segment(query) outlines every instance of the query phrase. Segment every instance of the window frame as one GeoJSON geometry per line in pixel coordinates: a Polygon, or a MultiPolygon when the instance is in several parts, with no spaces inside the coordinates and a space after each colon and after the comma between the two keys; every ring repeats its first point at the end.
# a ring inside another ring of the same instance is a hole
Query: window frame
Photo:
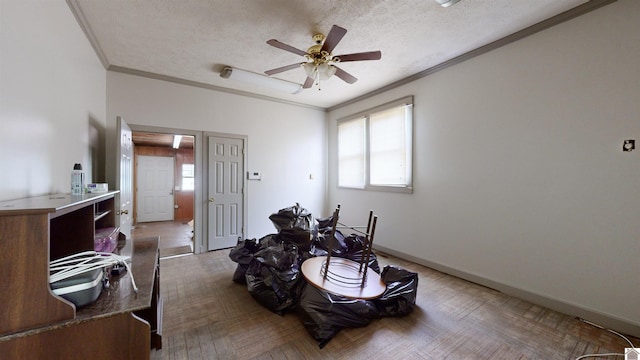
{"type": "Polygon", "coordinates": [[[338,171],[337,182],[337,187],[341,189],[347,189],[388,192],[405,193],[413,193],[413,169],[414,119],[414,115],[413,111],[414,105],[413,96],[407,96],[348,116],[336,120],[336,131],[337,167],[338,171]],[[409,106],[410,119],[406,122],[407,148],[408,148],[407,155],[406,164],[408,168],[406,185],[371,185],[371,136],[370,119],[372,114],[388,110],[400,106],[409,106]],[[365,129],[364,140],[364,187],[359,187],[340,185],[340,124],[364,118],[364,125],[365,129]]]}
{"type": "Polygon", "coordinates": [[[181,163],[180,176],[180,188],[182,191],[195,191],[195,164],[193,163],[183,163],[182,165],[181,163]],[[193,188],[187,189],[185,190],[184,181],[185,178],[193,179],[193,188]],[[185,176],[185,167],[186,165],[190,165],[192,167],[191,172],[194,174],[191,176],[185,176]]]}

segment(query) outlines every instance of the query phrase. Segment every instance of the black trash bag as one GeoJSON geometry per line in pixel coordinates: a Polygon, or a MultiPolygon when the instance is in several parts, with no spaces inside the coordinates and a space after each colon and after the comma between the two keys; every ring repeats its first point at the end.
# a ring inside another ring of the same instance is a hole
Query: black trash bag
{"type": "Polygon", "coordinates": [[[357,327],[362,327],[368,325],[372,319],[379,317],[376,306],[370,301],[364,300],[352,299],[332,294],[308,284],[303,289],[302,294],[298,308],[298,312],[302,319],[304,326],[312,337],[317,340],[320,348],[323,348],[342,328],[357,327]]]}
{"type": "Polygon", "coordinates": [[[333,215],[323,218],[317,218],[316,220],[318,223],[318,230],[319,232],[323,232],[332,228],[333,222],[333,215]]]}
{"type": "Polygon", "coordinates": [[[306,258],[314,257],[327,256],[328,252],[328,251],[316,246],[315,242],[313,242],[311,247],[309,251],[309,256],[306,258]]]}
{"type": "Polygon", "coordinates": [[[317,222],[318,234],[325,234],[328,236],[332,228],[333,222],[333,215],[323,218],[317,218],[316,220],[317,222]]]}
{"type": "Polygon", "coordinates": [[[237,245],[230,251],[229,255],[230,259],[238,264],[232,278],[233,281],[237,283],[246,284],[245,274],[249,265],[254,258],[254,253],[260,249],[260,244],[254,239],[251,240],[247,239],[245,240],[239,240],[237,245]]]}
{"type": "MultiPolygon", "coordinates": [[[[281,243],[273,243],[272,245],[262,248],[254,254],[254,259],[247,268],[245,275],[248,291],[259,303],[274,313],[281,315],[287,310],[296,306],[301,295],[301,288],[304,283],[299,267],[298,250],[295,246],[281,243]]],[[[264,243],[272,242],[274,237],[265,239],[264,243]]]]}
{"type": "Polygon", "coordinates": [[[300,251],[308,252],[311,248],[312,242],[312,238],[311,233],[307,230],[299,228],[293,228],[289,229],[281,229],[279,233],[275,237],[277,241],[297,246],[300,251]]]}
{"type": "Polygon", "coordinates": [[[246,274],[247,289],[251,296],[264,307],[279,315],[283,315],[287,310],[295,308],[301,293],[301,288],[304,284],[300,277],[299,272],[293,269],[285,271],[281,271],[261,265],[253,262],[246,274]],[[260,270],[252,270],[251,267],[256,267],[260,270]]]}
{"type": "MultiPolygon", "coordinates": [[[[289,244],[285,244],[281,242],[269,243],[263,242],[262,246],[254,255],[254,259],[264,265],[280,270],[286,270],[295,265],[297,268],[297,255],[298,251],[296,246],[289,244]]],[[[269,237],[274,240],[277,237],[269,237]]]]}
{"type": "Polygon", "coordinates": [[[386,290],[380,297],[372,300],[376,306],[380,316],[403,316],[412,312],[415,306],[417,293],[418,281],[418,274],[389,265],[384,267],[381,276],[382,281],[386,284],[386,290]]]}
{"type": "Polygon", "coordinates": [[[291,229],[295,228],[302,229],[312,232],[317,232],[317,222],[311,213],[306,209],[302,207],[297,203],[294,206],[282,209],[275,213],[269,216],[269,218],[278,231],[285,229],[291,229]]]}
{"type": "MultiPolygon", "coordinates": [[[[313,243],[311,249],[315,256],[326,256],[330,245],[331,229],[321,232],[319,232],[317,237],[314,238],[313,243]]],[[[332,250],[332,256],[345,257],[348,250],[344,235],[337,229],[334,234],[334,238],[332,250]]]]}
{"type": "Polygon", "coordinates": [[[263,236],[259,241],[258,240],[260,249],[266,248],[270,246],[276,245],[281,243],[282,242],[277,239],[277,234],[270,234],[263,236]]]}
{"type": "Polygon", "coordinates": [[[236,246],[230,251],[229,256],[231,260],[237,263],[247,265],[253,260],[255,252],[257,252],[261,247],[261,246],[256,239],[247,239],[243,240],[239,240],[236,246]]]}
{"type": "MultiPolygon", "coordinates": [[[[360,235],[352,234],[344,239],[347,249],[347,251],[344,257],[359,263],[366,257],[366,252],[362,249],[364,248],[365,238],[360,235]]],[[[375,254],[372,250],[369,257],[368,267],[380,275],[380,268],[375,254]]]]}
{"type": "Polygon", "coordinates": [[[248,267],[248,265],[238,264],[232,276],[232,281],[237,283],[240,284],[246,284],[246,271],[248,267]]]}

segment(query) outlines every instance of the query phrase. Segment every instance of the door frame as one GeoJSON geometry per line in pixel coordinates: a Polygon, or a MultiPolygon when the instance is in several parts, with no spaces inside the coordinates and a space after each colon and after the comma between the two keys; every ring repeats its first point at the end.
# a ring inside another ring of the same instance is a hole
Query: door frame
{"type": "Polygon", "coordinates": [[[116,198],[117,206],[116,217],[116,221],[120,228],[120,232],[127,238],[131,238],[131,232],[133,224],[134,202],[133,194],[134,182],[134,160],[135,156],[134,149],[134,145],[132,141],[132,131],[128,123],[122,117],[116,116],[116,127],[114,139],[115,141],[115,169],[113,183],[119,192],[116,198]],[[131,156],[124,175],[123,170],[122,159],[123,155],[131,156]],[[127,140],[123,142],[123,136],[127,140]],[[128,181],[121,181],[124,179],[128,181]]]}
{"type": "MultiPolygon", "coordinates": [[[[208,140],[210,136],[217,137],[235,139],[242,141],[243,157],[243,168],[241,169],[242,179],[242,201],[243,205],[242,218],[242,229],[241,233],[243,238],[249,233],[248,228],[248,197],[247,176],[248,140],[248,136],[244,135],[227,133],[211,132],[204,132],[203,137],[204,141],[206,141],[206,149],[203,150],[203,179],[202,188],[204,196],[202,200],[202,209],[204,214],[204,218],[208,219],[208,215],[209,205],[208,200],[209,196],[208,192],[209,176],[209,144],[208,140]]],[[[207,242],[209,238],[208,230],[209,226],[203,226],[206,236],[207,242]]]]}
{"type": "Polygon", "coordinates": [[[207,251],[206,242],[207,238],[204,233],[203,206],[203,187],[205,183],[203,180],[203,132],[184,129],[159,127],[133,124],[128,124],[132,131],[147,132],[162,134],[177,134],[194,136],[194,167],[195,175],[194,180],[195,184],[194,189],[194,253],[197,254],[207,251]]]}

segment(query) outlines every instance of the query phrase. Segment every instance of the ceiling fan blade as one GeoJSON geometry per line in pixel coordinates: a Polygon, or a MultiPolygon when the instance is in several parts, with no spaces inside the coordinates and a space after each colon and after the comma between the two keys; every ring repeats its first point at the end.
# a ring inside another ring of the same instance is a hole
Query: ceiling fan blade
{"type": "Polygon", "coordinates": [[[347,30],[343,28],[336,25],[333,25],[323,44],[321,51],[325,51],[330,54],[333,50],[341,40],[345,34],[346,34],[347,30]]]}
{"type": "Polygon", "coordinates": [[[335,76],[339,77],[339,78],[348,83],[351,84],[355,83],[358,79],[341,69],[336,66],[334,66],[336,69],[335,76]]]}
{"type": "Polygon", "coordinates": [[[300,66],[300,63],[297,63],[293,64],[277,68],[265,71],[265,74],[270,75],[272,75],[290,70],[301,67],[300,66]]]}
{"type": "Polygon", "coordinates": [[[370,52],[365,52],[357,53],[342,55],[335,56],[332,58],[338,58],[340,62],[359,61],[368,60],[377,60],[381,59],[381,51],[372,51],[370,52]]]}
{"type": "Polygon", "coordinates": [[[305,56],[307,54],[305,51],[298,49],[274,39],[271,39],[267,41],[267,45],[268,44],[275,47],[301,56],[305,56]]]}
{"type": "Polygon", "coordinates": [[[304,84],[303,83],[303,88],[305,89],[310,88],[312,87],[314,82],[314,78],[310,77],[307,77],[304,84]]]}

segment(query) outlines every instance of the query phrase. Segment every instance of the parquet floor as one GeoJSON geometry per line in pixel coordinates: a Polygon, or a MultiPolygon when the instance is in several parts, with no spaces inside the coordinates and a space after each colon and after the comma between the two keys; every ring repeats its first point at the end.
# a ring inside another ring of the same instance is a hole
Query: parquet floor
{"type": "MultiPolygon", "coordinates": [[[[161,260],[161,291],[164,301],[163,336],[163,350],[152,352],[152,359],[446,359],[563,359],[573,359],[587,353],[623,352],[628,345],[623,339],[571,317],[422,266],[378,253],[380,265],[392,264],[419,273],[417,306],[413,314],[400,318],[384,318],[372,321],[367,327],[344,329],[321,350],[307,332],[297,314],[276,315],[261,306],[250,296],[245,285],[233,283],[231,279],[236,266],[228,257],[229,249],[161,260]]],[[[640,339],[630,338],[636,346],[640,346],[640,339]]]]}
{"type": "Polygon", "coordinates": [[[132,238],[142,238],[154,236],[159,236],[160,257],[177,255],[189,253],[193,253],[192,240],[192,227],[183,221],[162,221],[160,222],[154,222],[138,223],[132,230],[132,238]]]}

